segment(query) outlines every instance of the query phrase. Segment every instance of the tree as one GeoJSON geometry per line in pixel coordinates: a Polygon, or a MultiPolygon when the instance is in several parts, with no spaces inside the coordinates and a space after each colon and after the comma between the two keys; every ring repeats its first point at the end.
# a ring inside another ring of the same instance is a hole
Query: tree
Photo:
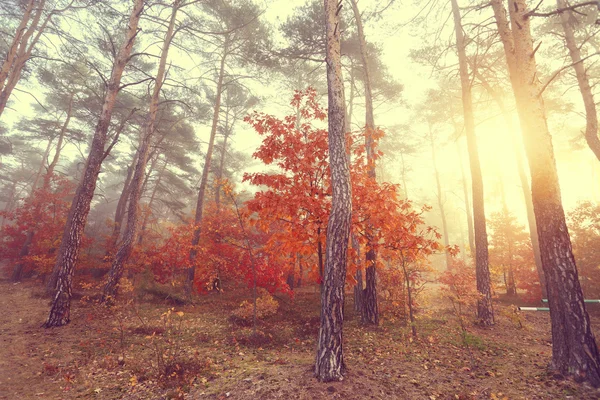
{"type": "Polygon", "coordinates": [[[534,258],[531,244],[528,233],[518,222],[516,217],[504,206],[501,212],[494,213],[489,222],[492,232],[490,239],[490,265],[492,270],[496,270],[501,276],[507,295],[516,296],[518,289],[525,290],[529,298],[537,300],[541,297],[540,285],[536,275],[534,258]]]}
{"type": "Polygon", "coordinates": [[[48,287],[50,291],[55,291],[53,302],[48,318],[44,325],[46,328],[62,326],[70,323],[70,310],[72,282],[73,275],[79,252],[83,233],[96,185],[102,162],[110,151],[111,147],[106,147],[108,139],[107,135],[116,98],[121,86],[121,78],[130,56],[138,30],[138,25],[144,4],[144,0],[135,0],[129,20],[125,38],[119,51],[112,69],[110,80],[106,83],[104,100],[101,115],[98,121],[82,177],[71,205],[53,274],[57,279],[49,278],[48,287]]]}
{"type": "Polygon", "coordinates": [[[188,271],[186,291],[189,298],[192,294],[195,270],[194,263],[197,254],[195,249],[200,240],[204,205],[215,140],[217,134],[220,118],[222,95],[226,88],[240,79],[226,69],[228,64],[234,61],[242,66],[250,64],[258,65],[269,64],[269,61],[262,58],[263,54],[262,50],[268,40],[268,32],[258,19],[259,12],[256,6],[248,1],[241,1],[234,5],[217,1],[206,3],[206,11],[211,18],[209,24],[214,31],[211,35],[217,42],[217,53],[219,53],[219,64],[214,95],[214,104],[211,128],[208,146],[201,177],[196,206],[195,219],[197,227],[192,238],[192,244],[190,254],[191,267],[188,271]]]}
{"type": "Polygon", "coordinates": [[[531,175],[531,189],[548,295],[552,328],[553,353],[551,366],[565,375],[570,375],[589,382],[596,386],[600,385],[600,358],[586,309],[563,209],[552,142],[546,119],[543,97],[543,88],[539,80],[530,26],[532,16],[524,0],[515,0],[509,8],[510,23],[502,0],[492,0],[492,5],[499,35],[503,45],[524,139],[531,175]]]}
{"type": "Polygon", "coordinates": [[[326,56],[328,87],[329,158],[330,162],[332,194],[332,206],[327,228],[326,258],[322,291],[321,296],[322,306],[315,367],[315,375],[320,382],[342,380],[345,367],[343,351],[344,290],[346,274],[348,241],[350,237],[350,225],[352,214],[351,187],[350,176],[346,147],[344,90],[342,74],[340,41],[341,35],[340,17],[341,5],[331,0],[325,0],[326,20],[326,56]]]}
{"type": "Polygon", "coordinates": [[[481,295],[478,304],[478,318],[483,325],[491,325],[495,322],[491,301],[491,293],[486,225],[484,202],[483,181],[477,145],[472,104],[471,81],[469,75],[466,51],[466,42],[461,21],[460,9],[456,0],[451,0],[454,19],[456,44],[459,62],[459,72],[461,84],[464,121],[472,179],[473,211],[475,242],[475,254],[477,288],[481,295]]]}
{"type": "Polygon", "coordinates": [[[108,279],[103,290],[102,301],[106,302],[114,299],[119,281],[123,273],[124,266],[131,254],[139,233],[139,204],[143,189],[143,183],[146,176],[146,168],[152,139],[155,133],[156,119],[158,114],[159,100],[166,73],[166,67],[169,49],[176,31],[175,30],[177,15],[179,8],[184,5],[184,0],[174,0],[171,7],[171,14],[162,47],[152,95],[150,99],[148,110],[142,129],[139,146],[137,151],[135,167],[130,185],[130,190],[127,215],[127,222],[123,238],[118,250],[115,255],[110,269],[108,279]]]}

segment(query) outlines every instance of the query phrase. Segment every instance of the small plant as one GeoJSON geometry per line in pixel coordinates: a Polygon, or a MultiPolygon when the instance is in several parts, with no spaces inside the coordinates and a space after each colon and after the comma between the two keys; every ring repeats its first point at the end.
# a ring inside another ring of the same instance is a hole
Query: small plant
{"type": "MultiPolygon", "coordinates": [[[[259,296],[256,300],[256,319],[264,319],[275,314],[278,310],[279,304],[267,290],[259,288],[259,296]]],[[[232,322],[236,323],[243,326],[248,326],[252,324],[254,311],[252,303],[245,300],[239,305],[241,306],[232,313],[232,322]]]]}

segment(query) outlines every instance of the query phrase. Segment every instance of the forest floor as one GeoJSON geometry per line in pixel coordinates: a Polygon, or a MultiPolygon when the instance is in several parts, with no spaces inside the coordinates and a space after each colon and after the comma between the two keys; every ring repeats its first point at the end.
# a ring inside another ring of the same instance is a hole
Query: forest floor
{"type": "MultiPolygon", "coordinates": [[[[418,339],[412,340],[407,326],[386,318],[378,329],[361,327],[352,308],[348,306],[344,328],[347,375],[343,382],[319,383],[313,377],[312,371],[319,320],[319,297],[314,288],[304,288],[293,299],[279,298],[280,311],[260,325],[262,335],[253,336],[250,329],[233,324],[229,317],[243,299],[240,292],[200,296],[195,305],[177,305],[175,301],[147,297],[108,310],[83,296],[73,303],[71,325],[56,329],[40,329],[48,310],[48,300],[39,295],[39,284],[0,282],[0,399],[293,399],[600,399],[600,391],[548,372],[547,367],[551,354],[549,316],[542,312],[517,315],[509,305],[496,304],[497,324],[489,330],[470,325],[465,339],[453,314],[442,307],[428,315],[419,315],[418,339]]],[[[600,312],[591,311],[597,338],[600,331],[600,312]]]]}

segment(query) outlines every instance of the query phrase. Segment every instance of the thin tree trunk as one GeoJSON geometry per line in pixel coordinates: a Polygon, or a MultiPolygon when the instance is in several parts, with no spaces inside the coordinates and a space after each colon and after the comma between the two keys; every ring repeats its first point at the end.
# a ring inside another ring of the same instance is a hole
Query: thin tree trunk
{"type": "Polygon", "coordinates": [[[120,88],[120,83],[123,71],[129,59],[138,30],[138,25],[144,4],[144,0],[135,0],[129,21],[125,40],[115,61],[105,96],[101,114],[96,128],[83,175],[71,205],[53,274],[55,278],[49,279],[48,287],[51,292],[56,290],[49,316],[44,327],[57,327],[69,323],[72,283],[73,274],[79,251],[81,240],[95,189],[98,176],[102,162],[106,156],[106,150],[107,134],[116,98],[120,88]]]}
{"type": "Polygon", "coordinates": [[[444,206],[443,197],[439,172],[437,164],[437,160],[436,156],[434,139],[431,125],[429,125],[429,136],[432,158],[432,160],[436,182],[438,205],[442,222],[442,225],[445,249],[445,261],[447,269],[451,268],[452,263],[451,256],[448,250],[450,244],[449,239],[447,223],[445,211],[444,206]]]}
{"type": "Polygon", "coordinates": [[[143,220],[138,238],[138,245],[142,246],[145,232],[147,229],[148,220],[151,213],[152,206],[155,200],[156,194],[161,182],[168,163],[166,160],[160,171],[158,176],[157,181],[154,187],[147,205],[148,210],[144,214],[143,220]]]}
{"type": "MultiPolygon", "coordinates": [[[[373,138],[376,128],[374,118],[372,90],[368,61],[368,57],[365,36],[361,17],[356,0],[351,0],[352,7],[358,33],[360,52],[364,75],[363,80],[365,92],[366,126],[365,139],[369,179],[376,180],[375,149],[375,144],[373,138]]],[[[367,223],[365,235],[367,239],[366,257],[365,280],[366,285],[363,298],[364,310],[362,316],[362,323],[379,325],[379,315],[377,293],[376,268],[377,257],[373,235],[374,227],[367,223]]]]}
{"type": "Polygon", "coordinates": [[[459,157],[459,161],[461,172],[461,177],[463,189],[463,195],[465,203],[465,211],[467,219],[467,227],[468,233],[469,247],[470,253],[472,257],[476,255],[475,246],[475,242],[473,222],[472,214],[471,213],[472,209],[469,194],[468,183],[466,178],[464,169],[462,156],[459,145],[457,140],[456,144],[457,152],[459,157]]]}
{"type": "Polygon", "coordinates": [[[488,243],[485,216],[483,182],[475,132],[472,102],[471,83],[469,76],[466,52],[466,43],[463,32],[460,11],[456,0],[451,0],[454,19],[457,50],[459,61],[459,68],[462,92],[462,98],[465,128],[468,148],[472,181],[474,229],[475,237],[475,254],[477,289],[481,296],[477,306],[477,314],[481,324],[488,326],[494,324],[494,318],[492,306],[490,275],[488,261],[488,243]]]}
{"type": "Polygon", "coordinates": [[[327,228],[326,243],[326,260],[324,278],[321,293],[322,305],[315,366],[315,375],[318,380],[324,382],[342,380],[345,368],[343,349],[344,290],[346,276],[348,243],[350,237],[352,209],[349,163],[346,151],[344,90],[341,63],[340,36],[341,32],[338,3],[332,0],[324,0],[326,15],[326,55],[328,90],[328,131],[332,194],[332,206],[327,228]]]}
{"type": "Polygon", "coordinates": [[[142,139],[138,151],[137,160],[131,183],[131,191],[129,199],[127,221],[122,241],[111,266],[107,282],[104,287],[102,298],[102,302],[109,302],[114,300],[119,282],[124,270],[124,266],[131,254],[139,232],[139,204],[142,194],[144,178],[146,177],[146,169],[151,142],[155,128],[161,90],[166,74],[166,66],[169,50],[174,34],[177,13],[182,0],[174,0],[170,19],[164,41],[155,81],[154,89],[150,101],[148,114],[142,132],[142,139]]]}
{"type": "MultiPolygon", "coordinates": [[[[71,94],[66,117],[59,134],[54,156],[47,169],[43,179],[43,184],[42,188],[45,190],[49,189],[51,179],[54,173],[54,169],[58,163],[63,145],[64,139],[71,117],[73,100],[74,94],[71,94]]],[[[36,225],[34,221],[34,225],[29,230],[19,254],[19,260],[13,269],[12,280],[14,282],[19,282],[22,278],[24,267],[24,262],[23,258],[29,254],[29,248],[33,242],[36,229],[36,225]]],[[[32,196],[39,180],[39,174],[37,175],[32,188],[32,196]]],[[[42,167],[47,157],[49,148],[49,147],[42,161],[42,167]]],[[[37,210],[38,213],[41,210],[37,210]]]]}
{"type": "Polygon", "coordinates": [[[192,240],[192,247],[189,254],[190,266],[188,270],[186,286],[186,293],[189,299],[193,293],[193,287],[195,276],[195,261],[197,254],[197,247],[200,241],[201,233],[201,227],[203,216],[203,210],[206,191],[210,169],[214,144],[218,126],[223,88],[223,84],[225,73],[226,59],[229,49],[229,40],[227,36],[224,43],[223,53],[221,59],[218,80],[216,90],[216,94],[210,138],[202,173],[195,215],[195,227],[192,240]]]}
{"type": "Polygon", "coordinates": [[[523,133],[532,180],[531,189],[547,288],[552,328],[553,357],[551,366],[562,373],[583,381],[588,381],[595,386],[600,386],[600,357],[585,305],[561,200],[561,196],[551,136],[548,129],[543,102],[531,34],[526,0],[514,0],[509,8],[510,26],[502,0],[492,0],[491,2],[504,49],[523,133]]]}
{"type": "Polygon", "coordinates": [[[108,261],[108,257],[112,254],[117,244],[120,235],[122,224],[125,214],[128,199],[130,195],[131,181],[133,175],[133,171],[137,162],[137,151],[133,159],[132,164],[128,167],[123,189],[119,198],[115,212],[113,230],[107,244],[105,255],[106,262],[108,261]]]}
{"type": "Polygon", "coordinates": [[[363,290],[364,292],[363,282],[362,265],[361,258],[360,244],[355,234],[352,234],[351,238],[352,242],[352,247],[356,253],[356,260],[357,268],[355,277],[356,279],[356,283],[354,287],[354,309],[358,312],[362,320],[362,314],[364,306],[363,301],[363,290]]]}

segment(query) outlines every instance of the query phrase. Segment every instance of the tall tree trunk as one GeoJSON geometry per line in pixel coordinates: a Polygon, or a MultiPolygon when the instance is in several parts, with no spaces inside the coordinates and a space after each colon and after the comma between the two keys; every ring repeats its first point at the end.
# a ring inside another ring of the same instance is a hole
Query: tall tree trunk
{"type": "Polygon", "coordinates": [[[462,156],[459,145],[457,140],[456,145],[457,151],[459,158],[459,163],[461,171],[461,178],[463,190],[463,195],[465,203],[465,211],[467,219],[467,224],[469,247],[470,253],[472,257],[476,255],[475,246],[475,242],[472,212],[467,179],[466,179],[462,156]]]}
{"type": "MultiPolygon", "coordinates": [[[[74,94],[71,94],[65,120],[60,130],[54,156],[47,169],[43,179],[43,184],[42,189],[47,190],[50,186],[50,182],[55,168],[58,163],[63,146],[64,139],[71,117],[73,100],[74,94]]],[[[12,280],[14,282],[19,282],[22,278],[24,266],[24,262],[23,258],[29,254],[29,248],[33,242],[36,230],[35,221],[34,224],[27,233],[26,239],[19,253],[19,260],[13,269],[12,280]]],[[[39,172],[32,187],[32,196],[39,180],[39,172]]],[[[49,148],[47,148],[46,154],[42,161],[42,167],[47,157],[49,148]]],[[[52,141],[48,141],[50,146],[52,141]]]]}
{"type": "Polygon", "coordinates": [[[361,257],[360,244],[355,234],[351,234],[352,247],[356,253],[356,260],[357,268],[355,277],[356,281],[354,288],[354,309],[358,312],[362,319],[362,313],[364,308],[363,299],[364,288],[363,281],[362,266],[361,257]]]}
{"type": "Polygon", "coordinates": [[[502,0],[491,0],[501,40],[503,44],[524,138],[531,175],[531,190],[547,287],[552,328],[553,357],[551,366],[563,374],[572,376],[578,380],[585,380],[596,386],[600,386],[600,357],[586,308],[571,245],[563,208],[551,136],[547,124],[535,57],[530,28],[527,5],[525,0],[514,0],[509,8],[510,26],[502,0]]]}
{"type": "Polygon", "coordinates": [[[108,257],[110,257],[116,247],[119,238],[128,200],[131,192],[131,180],[133,176],[133,171],[137,162],[137,151],[133,157],[132,164],[128,168],[126,177],[123,188],[116,207],[114,219],[113,230],[106,247],[105,260],[108,261],[108,257]]]}
{"type": "Polygon", "coordinates": [[[472,104],[471,82],[469,76],[466,47],[461,20],[460,10],[456,0],[451,0],[454,19],[456,42],[459,61],[459,68],[462,92],[462,98],[465,128],[468,148],[472,181],[474,227],[475,239],[475,254],[477,289],[480,294],[477,307],[477,314],[481,324],[488,326],[494,323],[491,294],[491,287],[488,254],[488,243],[485,216],[483,182],[476,138],[472,104]]]}
{"type": "Polygon", "coordinates": [[[445,211],[444,206],[443,197],[439,172],[437,164],[437,161],[435,149],[435,144],[431,124],[429,126],[429,136],[432,158],[432,160],[436,182],[438,205],[442,222],[442,225],[445,249],[445,258],[446,268],[448,269],[452,266],[452,261],[451,256],[448,250],[450,244],[449,239],[447,223],[445,211]]]}
{"type": "Polygon", "coordinates": [[[177,13],[181,4],[181,0],[174,0],[170,20],[164,40],[153,92],[150,101],[148,114],[142,130],[142,139],[138,149],[137,160],[131,183],[131,191],[128,205],[127,220],[122,242],[115,256],[108,275],[108,279],[103,291],[102,302],[109,302],[114,300],[119,282],[124,270],[125,265],[131,254],[139,232],[139,204],[143,189],[143,185],[146,174],[146,169],[151,142],[155,129],[161,89],[166,75],[166,65],[170,46],[174,35],[177,13]]]}
{"type": "MultiPolygon", "coordinates": [[[[360,52],[364,75],[363,80],[365,93],[366,125],[365,139],[369,179],[376,180],[375,149],[375,144],[373,138],[376,129],[374,117],[372,90],[365,36],[362,23],[362,19],[358,8],[356,0],[351,0],[352,7],[358,33],[360,52]]],[[[365,235],[367,239],[366,258],[365,281],[366,286],[364,291],[363,302],[364,308],[362,316],[363,323],[379,325],[379,316],[377,292],[376,269],[377,256],[373,236],[374,227],[367,223],[366,231],[365,235]]]]}
{"type": "Polygon", "coordinates": [[[543,298],[547,298],[546,284],[542,264],[538,234],[537,225],[534,212],[529,181],[525,168],[525,164],[524,157],[522,153],[522,146],[519,146],[517,132],[510,115],[504,104],[502,97],[494,90],[483,76],[475,69],[474,71],[478,79],[484,88],[492,97],[500,109],[507,127],[511,133],[511,138],[515,155],[517,169],[525,203],[529,230],[536,268],[543,298]]]}
{"type": "Polygon", "coordinates": [[[229,112],[226,113],[225,130],[221,151],[219,165],[217,172],[217,182],[215,190],[215,202],[218,210],[220,210],[220,201],[222,182],[224,169],[224,165],[227,151],[227,144],[230,133],[229,120],[229,112]]]}
{"type": "Polygon", "coordinates": [[[42,177],[44,168],[49,156],[53,141],[54,141],[54,137],[51,137],[48,141],[46,148],[43,154],[41,162],[32,184],[30,193],[30,197],[33,195],[39,184],[39,181],[42,177]]]}
{"type": "Polygon", "coordinates": [[[157,192],[161,182],[168,163],[166,160],[159,172],[156,183],[153,189],[149,200],[147,206],[148,210],[144,214],[140,232],[138,236],[138,245],[142,245],[145,232],[147,229],[148,220],[151,213],[152,206],[156,197],[157,192]]]}
{"type": "MultiPolygon", "coordinates": [[[[561,23],[565,36],[565,40],[572,63],[572,67],[575,73],[585,109],[586,115],[586,123],[585,138],[588,145],[598,160],[600,161],[600,139],[598,136],[598,120],[595,100],[581,53],[580,47],[576,43],[574,32],[570,22],[571,13],[568,11],[559,13],[561,23]]],[[[566,0],[557,0],[557,5],[558,9],[564,9],[568,7],[566,0]]]]}
{"type": "Polygon", "coordinates": [[[57,327],[67,324],[70,320],[70,310],[72,283],[73,274],[79,251],[81,240],[95,189],[98,176],[102,162],[106,156],[106,150],[107,134],[116,98],[120,88],[120,83],[123,71],[128,61],[138,30],[138,25],[144,4],[144,0],[135,0],[124,42],[115,61],[107,88],[101,113],[94,135],[89,154],[82,177],[71,205],[53,274],[55,278],[49,279],[48,286],[50,291],[56,290],[50,312],[44,327],[57,327]]]}
{"type": "Polygon", "coordinates": [[[315,366],[315,375],[318,380],[324,382],[342,380],[345,368],[343,349],[344,290],[347,264],[347,253],[351,227],[352,205],[350,173],[348,159],[346,151],[344,90],[341,63],[340,39],[341,33],[338,2],[333,0],[324,0],[326,15],[326,55],[328,90],[328,131],[332,194],[332,206],[327,228],[326,243],[326,260],[324,278],[321,293],[322,308],[315,366]]]}
{"type": "Polygon", "coordinates": [[[229,49],[229,39],[227,36],[224,43],[223,52],[220,63],[219,73],[216,90],[215,106],[214,107],[212,124],[208,147],[203,168],[196,207],[195,218],[195,227],[192,240],[192,247],[189,254],[190,266],[188,270],[186,286],[187,298],[191,298],[193,291],[193,287],[195,276],[195,261],[197,254],[197,247],[200,241],[201,233],[201,227],[203,216],[203,210],[206,191],[210,169],[214,144],[218,126],[223,88],[223,84],[225,73],[226,59],[229,49]]]}

